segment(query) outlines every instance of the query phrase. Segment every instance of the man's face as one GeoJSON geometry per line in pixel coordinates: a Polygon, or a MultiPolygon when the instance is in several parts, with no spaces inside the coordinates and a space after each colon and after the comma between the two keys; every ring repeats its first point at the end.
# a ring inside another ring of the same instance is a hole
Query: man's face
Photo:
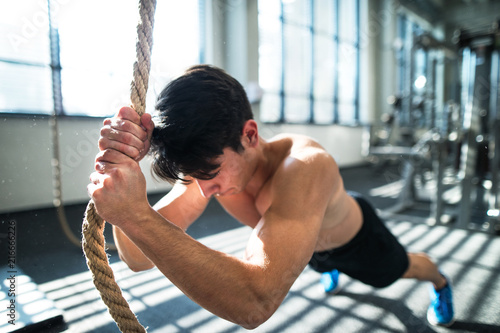
{"type": "Polygon", "coordinates": [[[203,196],[207,198],[214,196],[226,196],[236,194],[243,191],[251,176],[245,154],[246,151],[240,154],[229,148],[225,148],[222,155],[217,158],[215,162],[219,164],[220,162],[220,168],[214,171],[217,172],[217,176],[212,179],[208,180],[195,179],[196,182],[203,196]]]}

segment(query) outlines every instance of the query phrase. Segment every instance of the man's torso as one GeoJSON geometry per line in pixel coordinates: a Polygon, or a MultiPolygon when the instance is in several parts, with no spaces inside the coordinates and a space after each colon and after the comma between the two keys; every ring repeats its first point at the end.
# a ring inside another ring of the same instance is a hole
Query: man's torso
{"type": "MultiPolygon", "coordinates": [[[[316,245],[315,251],[322,251],[342,246],[354,237],[361,227],[362,223],[362,215],[359,207],[355,200],[346,193],[337,165],[330,170],[335,175],[329,203],[325,212],[321,228],[316,245]]],[[[273,198],[273,172],[268,179],[262,181],[255,190],[247,190],[231,196],[217,198],[222,206],[241,223],[254,227],[272,204],[273,198]]],[[[286,160],[298,152],[298,154],[309,149],[318,149],[325,150],[313,140],[304,136],[296,135],[281,135],[269,141],[279,156],[285,156],[282,160],[278,161],[276,169],[283,166],[286,160]],[[291,147],[283,143],[283,141],[291,142],[291,147]]],[[[314,189],[303,189],[307,191],[314,191],[314,189]]],[[[316,176],[321,177],[321,173],[316,176]]]]}

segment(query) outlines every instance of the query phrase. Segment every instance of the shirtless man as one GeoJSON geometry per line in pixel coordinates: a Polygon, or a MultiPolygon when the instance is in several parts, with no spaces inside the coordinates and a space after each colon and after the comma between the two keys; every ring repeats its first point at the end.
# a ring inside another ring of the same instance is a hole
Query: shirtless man
{"type": "Polygon", "coordinates": [[[146,270],[155,266],[191,299],[216,315],[249,329],[255,328],[267,320],[281,304],[295,280],[308,264],[314,269],[327,275],[336,269],[373,287],[385,287],[399,278],[412,278],[433,283],[428,319],[434,324],[449,325],[453,320],[450,284],[426,255],[407,253],[384,226],[368,203],[358,195],[346,193],[336,162],[319,143],[306,136],[283,134],[267,140],[261,138],[243,87],[236,80],[218,68],[201,65],[192,68],[169,84],[159,95],[156,107],[160,117],[155,126],[148,113],[140,117],[131,108],[123,107],[115,117],[104,121],[95,168],[88,190],[100,216],[113,225],[113,230],[120,257],[134,271],[146,270]],[[187,235],[185,230],[202,214],[212,196],[240,222],[254,228],[242,259],[208,248],[187,235]],[[161,178],[174,183],[173,189],[153,207],[148,204],[145,179],[138,163],[150,149],[154,159],[153,172],[161,178]]]}

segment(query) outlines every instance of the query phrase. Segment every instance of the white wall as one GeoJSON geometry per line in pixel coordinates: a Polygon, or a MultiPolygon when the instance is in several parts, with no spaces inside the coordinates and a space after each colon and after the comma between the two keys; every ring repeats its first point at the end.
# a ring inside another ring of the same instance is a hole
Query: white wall
{"type": "MultiPolygon", "coordinates": [[[[1,160],[0,173],[0,212],[6,212],[51,206],[54,198],[53,193],[52,147],[51,130],[48,117],[13,117],[3,118],[0,122],[0,156],[1,160]]],[[[98,151],[97,145],[102,119],[90,118],[67,118],[59,119],[59,144],[62,184],[62,197],[64,203],[77,203],[89,201],[86,189],[89,180],[89,176],[93,169],[95,155],[98,151]]],[[[148,183],[148,188],[152,191],[166,191],[170,188],[166,183],[161,184],[152,178],[148,161],[144,160],[141,164],[148,183]]]]}
{"type": "Polygon", "coordinates": [[[300,125],[278,124],[276,125],[266,125],[262,126],[260,131],[262,136],[268,138],[279,133],[295,133],[310,136],[320,143],[334,158],[340,167],[346,167],[359,165],[365,162],[362,152],[364,127],[351,127],[334,125],[328,126],[314,126],[300,125]]]}

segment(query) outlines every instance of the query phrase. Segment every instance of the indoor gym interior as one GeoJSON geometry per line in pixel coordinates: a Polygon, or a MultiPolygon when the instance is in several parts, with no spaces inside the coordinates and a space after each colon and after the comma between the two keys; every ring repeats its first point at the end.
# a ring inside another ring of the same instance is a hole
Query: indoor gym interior
{"type": "MultiPolygon", "coordinates": [[[[377,290],[340,274],[341,290],[335,295],[325,294],[319,282],[320,274],[306,267],[275,314],[254,332],[500,332],[500,206],[499,199],[500,129],[500,0],[158,0],[147,111],[153,113],[155,96],[165,84],[192,64],[207,63],[223,68],[244,85],[263,138],[283,132],[306,134],[318,140],[336,159],[346,188],[366,195],[392,232],[409,251],[428,253],[453,282],[456,321],[448,328],[431,326],[427,321],[428,284],[404,279],[377,290]]],[[[120,332],[94,286],[80,243],[83,218],[88,199],[86,187],[93,168],[102,119],[112,115],[128,101],[136,34],[137,1],[40,0],[33,2],[0,2],[0,222],[0,289],[0,332],[120,332]]],[[[134,273],[109,249],[109,261],[126,300],[148,332],[246,332],[244,328],[219,318],[194,303],[156,269],[134,273]]],[[[187,232],[208,247],[241,257],[251,230],[229,216],[214,199],[200,218],[187,232]]],[[[172,187],[152,177],[148,159],[140,163],[148,182],[148,195],[152,205],[172,187]]],[[[113,243],[110,225],[105,230],[106,242],[113,243]]]]}

